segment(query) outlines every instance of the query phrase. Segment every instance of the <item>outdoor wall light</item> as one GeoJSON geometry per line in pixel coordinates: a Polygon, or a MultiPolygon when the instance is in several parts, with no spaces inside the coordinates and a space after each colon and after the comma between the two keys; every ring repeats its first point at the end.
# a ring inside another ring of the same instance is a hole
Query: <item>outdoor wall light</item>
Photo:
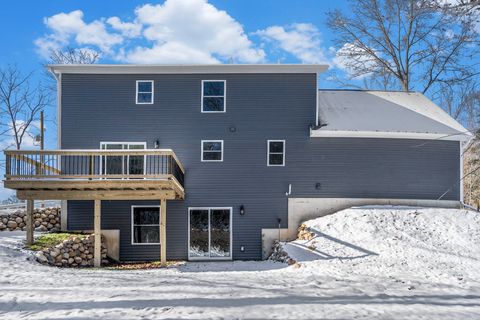
{"type": "Polygon", "coordinates": [[[245,213],[245,209],[244,205],[241,205],[240,208],[240,215],[244,215],[245,213]]]}
{"type": "Polygon", "coordinates": [[[154,144],[154,148],[157,149],[159,149],[160,145],[160,144],[159,140],[155,140],[154,144]]]}

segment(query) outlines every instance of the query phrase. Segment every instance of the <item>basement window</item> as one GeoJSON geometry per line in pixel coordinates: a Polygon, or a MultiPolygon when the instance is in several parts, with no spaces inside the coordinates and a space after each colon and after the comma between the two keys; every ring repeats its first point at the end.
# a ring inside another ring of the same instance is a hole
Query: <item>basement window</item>
{"type": "Polygon", "coordinates": [[[153,104],[154,98],[154,81],[152,80],[139,80],[137,81],[136,82],[136,104],[153,104]]]}
{"type": "Polygon", "coordinates": [[[204,162],[222,162],[223,160],[223,140],[202,140],[201,143],[201,161],[204,162]]]}
{"type": "Polygon", "coordinates": [[[285,164],[285,140],[268,140],[267,145],[267,165],[270,166],[284,166],[285,164]]]}
{"type": "Polygon", "coordinates": [[[202,113],[222,113],[226,112],[225,96],[226,88],[226,80],[202,80],[202,113]]]}
{"type": "Polygon", "coordinates": [[[132,206],[132,244],[143,244],[147,245],[156,244],[158,245],[160,242],[160,206],[132,206]]]}

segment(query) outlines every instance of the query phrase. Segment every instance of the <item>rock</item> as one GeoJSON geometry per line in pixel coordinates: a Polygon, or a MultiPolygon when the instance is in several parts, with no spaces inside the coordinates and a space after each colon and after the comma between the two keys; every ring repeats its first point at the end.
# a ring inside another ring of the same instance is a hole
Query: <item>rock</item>
{"type": "Polygon", "coordinates": [[[81,257],[77,256],[75,257],[74,258],[75,263],[80,264],[81,263],[83,259],[81,257]]]}
{"type": "Polygon", "coordinates": [[[8,222],[8,218],[2,218],[2,222],[6,225],[8,222]]]}
{"type": "Polygon", "coordinates": [[[53,227],[53,225],[49,223],[47,225],[47,229],[52,229],[53,227]]]}
{"type": "Polygon", "coordinates": [[[17,227],[17,223],[14,221],[8,221],[7,226],[9,229],[16,229],[17,227]]]}
{"type": "Polygon", "coordinates": [[[59,249],[57,248],[55,248],[50,251],[50,255],[55,258],[56,257],[61,253],[59,249]]]}
{"type": "Polygon", "coordinates": [[[18,227],[21,228],[25,227],[26,224],[22,222],[18,224],[18,227]]]}
{"type": "Polygon", "coordinates": [[[40,252],[37,252],[35,256],[38,261],[42,263],[44,263],[48,262],[48,260],[44,253],[42,251],[38,251],[40,252]]]}
{"type": "Polygon", "coordinates": [[[37,220],[34,222],[35,227],[39,227],[41,224],[41,222],[37,220]]]}
{"type": "Polygon", "coordinates": [[[72,249],[75,250],[79,249],[80,245],[76,243],[72,245],[72,249]]]}
{"type": "Polygon", "coordinates": [[[68,261],[69,264],[72,264],[74,262],[74,258],[69,258],[68,261]]]}
{"type": "Polygon", "coordinates": [[[49,214],[48,217],[49,219],[53,219],[56,217],[52,214],[49,214]]]}
{"type": "Polygon", "coordinates": [[[40,223],[42,224],[41,225],[45,226],[45,228],[48,224],[48,222],[44,221],[40,223]]]}
{"type": "Polygon", "coordinates": [[[25,212],[21,211],[17,211],[16,214],[18,217],[22,218],[26,216],[25,212]]]}
{"type": "Polygon", "coordinates": [[[43,225],[40,226],[34,230],[39,231],[44,232],[49,230],[43,225]]]}
{"type": "Polygon", "coordinates": [[[8,227],[2,222],[0,222],[0,230],[6,229],[8,227]]]}
{"type": "Polygon", "coordinates": [[[68,253],[64,253],[63,256],[64,259],[68,259],[69,258],[69,254],[68,253]]]}

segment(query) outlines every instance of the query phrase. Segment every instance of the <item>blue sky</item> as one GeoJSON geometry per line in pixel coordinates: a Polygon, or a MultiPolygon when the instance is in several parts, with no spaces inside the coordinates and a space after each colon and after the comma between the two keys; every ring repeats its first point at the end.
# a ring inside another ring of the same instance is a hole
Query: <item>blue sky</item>
{"type": "MultiPolygon", "coordinates": [[[[45,81],[42,65],[46,60],[48,50],[69,46],[94,50],[101,55],[100,63],[230,63],[332,63],[334,58],[331,39],[325,25],[327,11],[348,6],[345,0],[332,1],[302,0],[300,6],[298,1],[274,0],[173,0],[151,1],[31,0],[27,1],[5,1],[0,12],[0,67],[16,63],[24,73],[34,72],[34,81],[45,81]]],[[[55,115],[55,105],[47,109],[46,138],[46,148],[56,148],[56,131],[52,122],[55,115]]],[[[334,83],[324,81],[321,87],[335,87],[334,83]]],[[[0,201],[9,193],[0,188],[0,201]]],[[[9,142],[4,140],[0,143],[4,148],[9,142]]]]}

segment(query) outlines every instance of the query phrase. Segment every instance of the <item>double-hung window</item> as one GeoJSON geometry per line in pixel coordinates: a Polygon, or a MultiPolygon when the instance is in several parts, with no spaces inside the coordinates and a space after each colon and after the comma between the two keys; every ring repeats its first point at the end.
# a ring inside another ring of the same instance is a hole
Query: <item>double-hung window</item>
{"type": "Polygon", "coordinates": [[[160,244],[160,208],[157,206],[132,206],[132,236],[131,240],[132,244],[160,244]]]}
{"type": "Polygon", "coordinates": [[[285,140],[268,140],[267,143],[267,165],[270,166],[284,166],[285,164],[285,140]]]}
{"type": "Polygon", "coordinates": [[[201,158],[202,162],[219,162],[223,161],[223,140],[202,140],[201,143],[201,158]]]}
{"type": "Polygon", "coordinates": [[[153,104],[154,98],[154,81],[152,80],[139,80],[137,81],[136,82],[136,104],[153,104]]]}
{"type": "Polygon", "coordinates": [[[202,113],[219,113],[226,112],[226,80],[202,80],[202,113]]]}

